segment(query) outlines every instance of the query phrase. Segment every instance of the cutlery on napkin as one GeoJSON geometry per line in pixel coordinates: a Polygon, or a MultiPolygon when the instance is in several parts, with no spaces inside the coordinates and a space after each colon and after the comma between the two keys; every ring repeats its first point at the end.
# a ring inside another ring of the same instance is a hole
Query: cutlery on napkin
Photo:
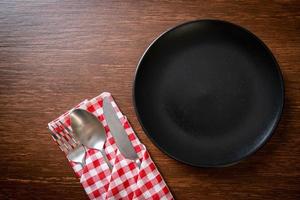
{"type": "MultiPolygon", "coordinates": [[[[105,92],[94,98],[89,101],[85,101],[78,105],[77,108],[83,109],[95,115],[104,126],[107,134],[107,139],[104,145],[104,151],[109,161],[113,166],[112,170],[110,170],[105,162],[102,154],[96,149],[86,148],[85,165],[69,160],[70,163],[90,199],[167,199],[165,200],[174,199],[170,191],[162,177],[151,158],[145,146],[138,139],[125,116],[123,116],[113,99],[110,93],[105,92]],[[107,99],[109,100],[114,109],[115,113],[123,127],[122,133],[127,134],[127,137],[136,153],[137,158],[128,158],[122,149],[122,152],[121,152],[111,131],[111,124],[108,125],[108,121],[103,113],[103,99],[107,99]],[[140,164],[136,164],[136,160],[140,160],[140,164]]],[[[59,126],[59,121],[61,121],[65,124],[67,128],[70,128],[70,121],[69,114],[73,109],[48,124],[49,128],[59,126]]],[[[56,138],[52,138],[56,141],[56,138]]]]}

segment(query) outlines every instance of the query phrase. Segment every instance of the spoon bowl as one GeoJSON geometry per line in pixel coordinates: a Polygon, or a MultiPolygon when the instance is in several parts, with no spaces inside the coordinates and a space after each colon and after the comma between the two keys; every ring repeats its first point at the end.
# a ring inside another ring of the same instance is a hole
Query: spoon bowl
{"type": "Polygon", "coordinates": [[[71,126],[75,136],[82,144],[88,148],[99,150],[102,154],[105,161],[110,169],[112,169],[112,166],[109,161],[104,151],[104,145],[106,141],[106,134],[105,130],[103,126],[99,121],[97,117],[85,110],[81,109],[76,109],[71,112],[70,116],[71,122],[71,126]]]}

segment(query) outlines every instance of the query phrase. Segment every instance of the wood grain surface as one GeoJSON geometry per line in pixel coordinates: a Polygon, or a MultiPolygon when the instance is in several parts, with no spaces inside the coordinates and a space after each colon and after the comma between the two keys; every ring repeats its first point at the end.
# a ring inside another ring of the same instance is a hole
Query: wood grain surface
{"type": "Polygon", "coordinates": [[[122,110],[130,120],[141,141],[146,145],[174,195],[177,200],[199,199],[300,199],[300,25],[300,2],[296,0],[270,1],[158,1],[70,1],[59,1],[53,0],[33,1],[1,0],[0,5],[0,162],[0,199],[88,199],[74,175],[63,154],[53,142],[46,128],[47,123],[85,98],[91,98],[105,91],[111,92],[122,110]],[[262,39],[273,52],[279,63],[284,76],[286,92],[285,107],[282,119],[273,137],[264,147],[252,156],[238,164],[227,168],[210,169],[194,168],[178,162],[163,154],[146,136],[137,120],[132,103],[132,85],[137,62],[151,41],[167,29],[185,21],[205,18],[224,19],[240,25],[250,30],[262,39]]]}

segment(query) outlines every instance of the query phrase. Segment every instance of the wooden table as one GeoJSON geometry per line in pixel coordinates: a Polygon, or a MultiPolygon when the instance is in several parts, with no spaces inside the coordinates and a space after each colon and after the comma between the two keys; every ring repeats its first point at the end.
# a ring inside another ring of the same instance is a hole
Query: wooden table
{"type": "Polygon", "coordinates": [[[158,167],[165,178],[176,199],[300,199],[300,39],[300,5],[299,1],[225,1],[95,1],[56,1],[52,0],[30,1],[5,0],[0,2],[0,154],[0,199],[87,199],[86,195],[75,177],[64,156],[53,142],[46,128],[47,123],[85,98],[91,98],[104,91],[111,92],[122,110],[128,117],[142,142],[146,145],[158,167]],[[132,86],[136,65],[140,57],[151,41],[167,29],[185,21],[206,18],[214,18],[226,20],[239,24],[252,31],[264,41],[273,52],[279,63],[284,76],[286,92],[285,107],[281,122],[270,142],[254,155],[236,165],[227,168],[211,169],[194,168],[175,161],[158,150],[144,133],[136,118],[132,101],[132,86]]]}

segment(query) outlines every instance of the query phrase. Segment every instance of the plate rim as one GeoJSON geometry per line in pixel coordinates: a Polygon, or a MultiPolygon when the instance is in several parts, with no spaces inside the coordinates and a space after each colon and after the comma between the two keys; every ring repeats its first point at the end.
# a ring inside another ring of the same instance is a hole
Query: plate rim
{"type": "Polygon", "coordinates": [[[144,51],[137,64],[136,69],[134,73],[134,77],[132,89],[132,96],[134,108],[137,118],[144,132],[154,145],[162,152],[171,158],[175,160],[190,166],[196,167],[207,168],[218,168],[231,166],[236,164],[246,159],[250,156],[255,154],[259,150],[270,140],[278,126],[280,121],[282,117],[283,111],[285,104],[285,87],[283,74],[280,68],[279,64],[271,50],[268,47],[261,39],[249,30],[239,25],[225,20],[215,19],[197,19],[195,20],[187,21],[176,25],[166,30],[157,36],[155,38],[147,47],[144,51]],[[143,123],[138,110],[136,102],[136,85],[137,85],[136,81],[139,69],[141,68],[141,64],[145,56],[152,46],[167,33],[172,31],[182,26],[194,23],[198,23],[201,22],[219,22],[234,26],[246,32],[252,36],[256,41],[262,45],[262,46],[267,52],[271,57],[275,66],[280,79],[281,91],[281,102],[280,109],[275,118],[275,122],[269,132],[267,136],[261,140],[261,142],[250,150],[244,155],[242,157],[229,162],[222,162],[222,164],[196,164],[182,160],[173,155],[172,155],[155,141],[143,123]]]}

